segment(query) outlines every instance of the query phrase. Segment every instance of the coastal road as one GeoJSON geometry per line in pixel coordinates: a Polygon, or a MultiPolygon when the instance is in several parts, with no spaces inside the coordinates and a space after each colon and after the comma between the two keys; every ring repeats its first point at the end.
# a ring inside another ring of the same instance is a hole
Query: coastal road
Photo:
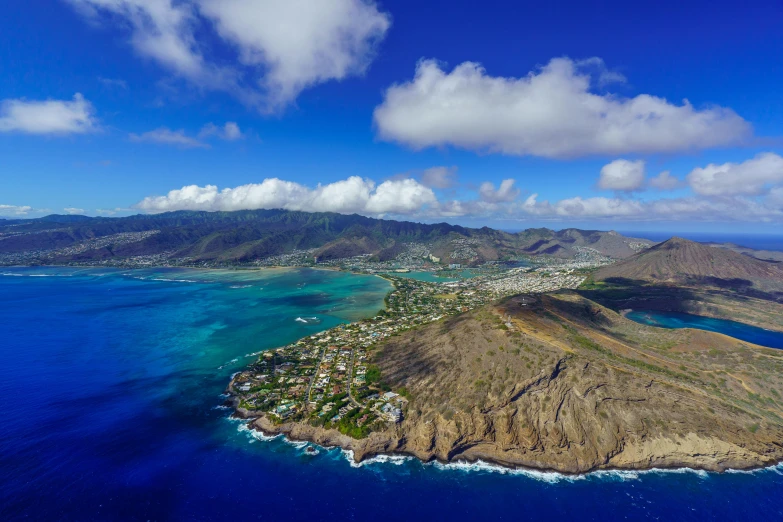
{"type": "Polygon", "coordinates": [[[357,407],[363,407],[358,401],[356,401],[352,395],[351,386],[353,378],[353,373],[355,354],[355,347],[352,346],[351,357],[347,379],[347,391],[349,400],[357,407]]]}
{"type": "Polygon", "coordinates": [[[305,410],[309,410],[310,407],[309,404],[311,400],[311,390],[315,380],[318,375],[320,368],[322,362],[327,348],[325,346],[322,351],[318,361],[315,367],[314,372],[310,380],[307,390],[306,395],[305,410]]]}

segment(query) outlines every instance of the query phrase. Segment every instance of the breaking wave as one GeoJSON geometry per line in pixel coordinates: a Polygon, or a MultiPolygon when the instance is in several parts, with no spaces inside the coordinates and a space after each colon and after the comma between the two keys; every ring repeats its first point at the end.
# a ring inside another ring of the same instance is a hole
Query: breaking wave
{"type": "Polygon", "coordinates": [[[320,324],[322,321],[317,317],[306,317],[304,318],[300,317],[296,317],[295,321],[300,322],[304,324],[320,324]]]}

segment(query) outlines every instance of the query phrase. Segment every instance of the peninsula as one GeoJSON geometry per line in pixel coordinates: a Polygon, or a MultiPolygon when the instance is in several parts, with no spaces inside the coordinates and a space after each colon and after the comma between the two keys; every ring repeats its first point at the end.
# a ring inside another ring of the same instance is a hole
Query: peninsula
{"type": "Polygon", "coordinates": [[[734,252],[676,239],[597,270],[567,268],[559,272],[521,272],[445,285],[392,278],[395,288],[387,300],[388,308],[373,319],[339,327],[265,354],[246,371],[235,376],[229,386],[238,415],[249,419],[254,430],[351,450],[357,462],[378,454],[399,453],[430,461],[484,460],[506,466],[580,473],[601,469],[635,469],[685,467],[717,471],[762,467],[783,460],[783,351],[756,346],[720,334],[692,329],[668,330],[641,325],[597,301],[642,300],[647,292],[661,291],[662,278],[638,279],[624,287],[611,270],[628,271],[642,277],[653,259],[656,275],[672,263],[685,279],[665,278],[669,296],[679,296],[693,285],[725,307],[711,307],[712,315],[728,317],[745,300],[764,302],[760,308],[742,308],[751,323],[763,323],[783,314],[778,294],[768,292],[778,284],[776,268],[734,252]],[[686,276],[718,261],[732,265],[731,280],[749,281],[739,287],[726,284],[720,273],[696,281],[686,276]],[[696,257],[689,269],[677,265],[679,259],[696,257]]]}

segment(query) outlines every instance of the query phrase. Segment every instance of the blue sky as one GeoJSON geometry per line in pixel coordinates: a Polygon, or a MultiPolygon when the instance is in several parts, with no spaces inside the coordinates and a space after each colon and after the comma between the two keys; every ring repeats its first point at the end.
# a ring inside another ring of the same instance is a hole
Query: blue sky
{"type": "Polygon", "coordinates": [[[643,230],[777,231],[783,218],[783,37],[783,3],[772,1],[739,6],[736,2],[568,2],[454,1],[448,4],[418,1],[312,0],[34,0],[4,2],[0,19],[0,217],[32,217],[52,212],[118,215],[188,208],[210,210],[275,207],[362,213],[368,215],[513,228],[573,226],[643,230]]]}

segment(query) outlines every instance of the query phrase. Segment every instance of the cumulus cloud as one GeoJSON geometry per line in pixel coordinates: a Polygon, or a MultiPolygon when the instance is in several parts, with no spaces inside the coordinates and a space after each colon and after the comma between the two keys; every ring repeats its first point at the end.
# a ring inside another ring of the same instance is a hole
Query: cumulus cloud
{"type": "Polygon", "coordinates": [[[478,191],[481,201],[488,203],[502,203],[512,201],[518,197],[520,193],[519,189],[515,188],[515,179],[504,179],[501,183],[498,189],[496,190],[493,183],[489,182],[485,182],[481,184],[478,191]]]}
{"type": "Polygon", "coordinates": [[[709,164],[705,167],[696,168],[687,175],[686,179],[693,191],[700,195],[711,196],[742,195],[754,196],[766,193],[775,185],[783,182],[783,158],[775,153],[761,153],[754,158],[740,163],[709,164]]]}
{"type": "Polygon", "coordinates": [[[373,57],[375,45],[383,38],[390,25],[390,16],[380,12],[374,2],[362,0],[320,0],[316,3],[309,0],[262,1],[254,0],[199,0],[201,11],[215,23],[218,34],[238,49],[240,61],[245,65],[264,67],[267,72],[260,81],[269,96],[269,102],[274,106],[283,105],[294,99],[303,89],[318,83],[362,73],[373,57]]]}
{"type": "Polygon", "coordinates": [[[674,190],[674,189],[679,187],[682,183],[679,179],[671,175],[670,171],[664,171],[653,177],[648,181],[648,185],[655,190],[664,191],[674,190]]]}
{"type": "Polygon", "coordinates": [[[71,101],[56,100],[30,101],[22,99],[10,99],[0,102],[0,132],[16,132],[41,135],[62,135],[87,133],[97,130],[98,122],[94,115],[93,105],[77,92],[71,101]]]}
{"type": "Polygon", "coordinates": [[[630,192],[638,190],[643,187],[645,180],[645,163],[643,160],[633,161],[622,159],[618,159],[606,165],[601,169],[598,183],[599,188],[605,190],[611,190],[623,192],[630,192]]]}
{"type": "Polygon", "coordinates": [[[552,203],[546,201],[538,202],[538,194],[532,194],[525,201],[519,209],[522,213],[542,217],[567,218],[597,218],[628,217],[640,215],[644,211],[643,204],[639,201],[616,198],[597,197],[589,198],[576,197],[565,199],[552,203]]]}
{"type": "Polygon", "coordinates": [[[269,178],[260,183],[219,190],[217,186],[209,185],[202,187],[193,185],[170,191],[167,195],[147,197],[135,206],[140,209],[151,212],[183,210],[229,211],[247,209],[277,209],[350,213],[370,215],[396,214],[403,215],[415,214],[438,201],[431,189],[412,179],[389,180],[377,185],[372,181],[355,175],[344,180],[311,188],[301,184],[276,178],[269,178]]]}
{"type": "Polygon", "coordinates": [[[422,184],[430,188],[443,189],[452,188],[456,183],[456,179],[457,167],[452,167],[438,166],[427,169],[422,173],[421,178],[422,184]]]}
{"type": "Polygon", "coordinates": [[[380,139],[402,143],[416,149],[449,145],[470,150],[516,155],[530,155],[555,158],[634,153],[666,153],[736,144],[751,135],[751,126],[731,109],[719,107],[696,108],[686,100],[677,105],[662,98],[644,94],[629,98],[591,92],[592,77],[579,62],[564,58],[555,58],[543,67],[521,78],[492,77],[478,63],[466,62],[447,72],[434,59],[418,62],[414,80],[390,87],[373,115],[380,139]]]}
{"type": "Polygon", "coordinates": [[[227,122],[224,126],[220,127],[212,123],[209,123],[203,127],[199,133],[199,138],[206,138],[214,136],[224,140],[231,141],[242,139],[244,137],[237,123],[233,122],[227,122]]]}
{"type": "Polygon", "coordinates": [[[0,215],[11,216],[22,216],[26,215],[33,210],[31,206],[22,206],[12,205],[0,204],[0,215]]]}
{"type": "Polygon", "coordinates": [[[210,145],[192,137],[186,135],[185,131],[181,129],[175,131],[164,127],[140,134],[130,133],[129,140],[136,142],[142,142],[176,146],[182,148],[210,148],[210,145]]]}
{"type": "Polygon", "coordinates": [[[137,53],[154,61],[167,70],[202,88],[228,91],[249,103],[259,103],[268,111],[278,110],[295,100],[301,91],[316,84],[362,74],[373,58],[376,46],[384,37],[391,23],[390,15],[380,11],[373,0],[185,0],[68,0],[92,21],[117,21],[119,27],[130,28],[130,42],[137,53]],[[207,29],[236,54],[230,65],[210,59],[205,41],[197,32],[207,29]]]}
{"type": "Polygon", "coordinates": [[[510,213],[521,219],[532,217],[544,220],[556,221],[612,220],[625,222],[638,221],[646,221],[753,222],[772,222],[783,221],[783,208],[769,197],[764,201],[740,196],[717,198],[694,197],[674,198],[665,198],[645,201],[637,199],[596,197],[588,198],[577,197],[565,199],[551,203],[547,201],[538,201],[538,194],[533,194],[510,213]]]}
{"type": "Polygon", "coordinates": [[[70,215],[83,215],[85,212],[85,210],[81,208],[71,207],[67,207],[62,210],[67,214],[70,215]]]}
{"type": "MultiPolygon", "coordinates": [[[[783,221],[783,158],[772,153],[764,153],[746,161],[695,168],[686,178],[693,191],[692,195],[685,197],[649,199],[633,198],[626,194],[621,197],[574,197],[552,202],[540,199],[535,193],[508,211],[520,218],[528,217],[556,221],[599,219],[628,221],[777,222],[783,221]]],[[[685,187],[684,183],[666,170],[645,181],[643,162],[630,162],[618,160],[604,166],[599,184],[601,188],[627,192],[651,188],[662,191],[685,187]]]]}

